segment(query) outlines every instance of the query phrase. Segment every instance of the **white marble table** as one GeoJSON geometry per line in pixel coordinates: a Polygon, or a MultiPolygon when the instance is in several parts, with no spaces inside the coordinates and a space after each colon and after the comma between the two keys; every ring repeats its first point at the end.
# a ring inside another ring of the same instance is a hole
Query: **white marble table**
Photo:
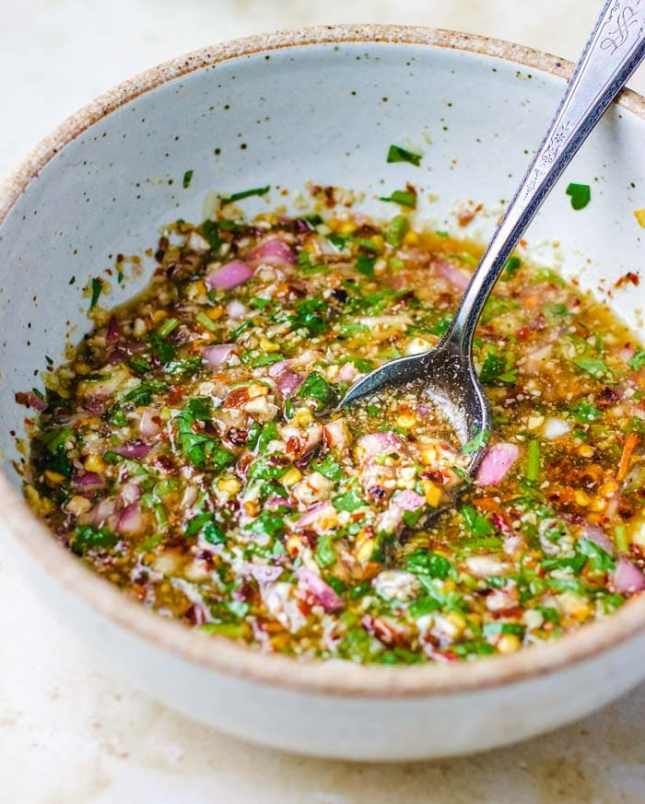
{"type": "MultiPolygon", "coordinates": [[[[161,804],[257,804],[323,804],[427,802],[521,804],[645,802],[645,685],[599,714],[556,733],[515,747],[460,760],[388,767],[302,759],[248,746],[198,726],[104,674],[98,660],[65,624],[57,621],[23,581],[5,547],[0,535],[0,804],[96,804],[142,802],[161,804]]],[[[0,29],[1,177],[43,135],[85,101],[127,76],[181,52],[218,40],[271,29],[329,22],[391,22],[425,24],[497,35],[574,58],[597,7],[591,0],[543,0],[538,4],[508,0],[361,0],[314,3],[295,0],[110,0],[102,3],[77,0],[3,0],[0,29]]],[[[632,83],[645,91],[643,72],[632,83]]]]}

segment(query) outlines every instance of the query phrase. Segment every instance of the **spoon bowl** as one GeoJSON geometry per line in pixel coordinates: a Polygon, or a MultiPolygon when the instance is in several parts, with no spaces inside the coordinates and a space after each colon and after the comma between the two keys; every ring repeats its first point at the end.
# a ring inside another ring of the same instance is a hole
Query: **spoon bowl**
{"type": "Polygon", "coordinates": [[[491,415],[487,399],[476,375],[472,361],[453,338],[446,336],[435,349],[418,354],[397,358],[374,370],[353,384],[340,403],[342,407],[364,397],[370,396],[388,387],[418,386],[420,396],[427,397],[449,423],[461,444],[471,455],[468,471],[473,472],[483,455],[487,438],[481,435],[491,431],[491,415]],[[473,445],[472,449],[468,449],[469,444],[473,445]]]}
{"type": "Polygon", "coordinates": [[[389,361],[358,381],[350,388],[341,402],[342,407],[363,396],[375,394],[384,388],[418,382],[421,392],[430,398],[448,421],[463,446],[472,441],[465,451],[474,454],[469,467],[472,474],[481,458],[490,432],[491,418],[487,402],[474,370],[472,348],[476,326],[484,307],[516,244],[563,172],[599,121],[603,113],[645,57],[645,3],[631,12],[629,31],[618,42],[609,35],[616,11],[614,0],[606,0],[546,135],[507,210],[465,292],[449,331],[437,348],[421,354],[389,361]]]}

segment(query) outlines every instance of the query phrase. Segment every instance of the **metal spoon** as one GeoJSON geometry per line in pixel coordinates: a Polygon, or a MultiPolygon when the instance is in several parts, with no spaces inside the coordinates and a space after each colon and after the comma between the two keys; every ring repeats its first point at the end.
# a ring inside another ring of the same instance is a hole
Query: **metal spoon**
{"type": "Polygon", "coordinates": [[[416,383],[445,416],[462,444],[470,443],[470,471],[474,470],[482,456],[491,427],[491,414],[485,394],[475,374],[472,353],[473,336],[480,314],[511,252],[555,183],[593,129],[610,103],[645,57],[645,0],[607,0],[577,66],[547,134],[467,288],[449,331],[435,348],[426,352],[389,361],[352,385],[340,403],[340,407],[388,387],[416,383]]]}

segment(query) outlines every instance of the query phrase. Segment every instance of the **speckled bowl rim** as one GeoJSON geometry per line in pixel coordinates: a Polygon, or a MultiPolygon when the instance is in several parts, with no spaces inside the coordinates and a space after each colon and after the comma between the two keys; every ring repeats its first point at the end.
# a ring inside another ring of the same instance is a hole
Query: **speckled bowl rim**
{"type": "MultiPolygon", "coordinates": [[[[645,630],[645,595],[631,601],[608,619],[590,625],[554,643],[535,647],[510,656],[485,659],[472,663],[402,667],[364,666],[338,661],[295,660],[281,655],[265,654],[221,637],[204,636],[176,622],[164,619],[126,597],[108,582],[91,572],[52,537],[48,528],[37,519],[4,474],[0,472],[0,512],[10,530],[35,563],[67,589],[112,622],[168,653],[223,674],[308,693],[369,698],[400,698],[454,694],[505,685],[552,673],[598,655],[645,630]]],[[[572,70],[571,62],[537,50],[491,38],[445,30],[420,27],[367,25],[363,26],[322,26],[243,38],[193,52],[149,70],[115,87],[67,119],[55,132],[41,141],[0,190],[0,226],[24,190],[61,148],[106,115],[141,94],[198,69],[257,53],[310,45],[342,43],[378,43],[398,45],[424,45],[493,57],[568,79],[572,70]]],[[[645,120],[645,98],[625,89],[616,103],[645,120]]]]}

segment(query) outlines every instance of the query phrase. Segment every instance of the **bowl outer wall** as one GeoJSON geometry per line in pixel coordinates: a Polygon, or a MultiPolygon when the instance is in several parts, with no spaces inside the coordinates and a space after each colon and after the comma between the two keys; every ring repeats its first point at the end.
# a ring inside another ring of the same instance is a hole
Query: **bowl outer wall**
{"type": "MultiPolygon", "coordinates": [[[[308,179],[341,183],[349,172],[367,193],[380,194],[382,177],[392,189],[410,177],[427,189],[450,188],[422,212],[452,227],[451,205],[476,191],[492,210],[517,181],[527,159],[524,150],[533,147],[563,84],[538,68],[566,72],[567,66],[556,59],[488,40],[417,29],[344,28],[256,38],[195,54],[134,80],[70,121],[20,172],[7,193],[9,213],[0,231],[0,252],[5,272],[0,308],[7,337],[0,345],[5,382],[0,389],[3,431],[15,426],[12,392],[28,386],[50,344],[63,342],[62,310],[80,328],[86,299],[70,298],[67,283],[73,271],[79,288],[108,264],[108,253],[116,242],[129,254],[151,239],[174,205],[187,217],[199,217],[204,193],[214,186],[230,191],[269,180],[298,186],[308,179]],[[421,176],[402,165],[373,172],[390,140],[424,147],[427,169],[421,176]],[[204,126],[223,143],[246,143],[223,167],[196,137],[204,137],[204,126]],[[413,117],[408,93],[428,96],[428,108],[413,117]],[[196,169],[189,194],[178,190],[183,169],[196,169]],[[329,122],[337,107],[350,126],[342,131],[329,122]],[[267,122],[258,111],[267,107],[268,89],[276,93],[267,122]],[[24,286],[48,289],[35,304],[24,286]],[[513,152],[502,134],[510,129],[520,144],[513,152]],[[73,135],[79,135],[43,168],[44,161],[73,135]],[[271,49],[272,73],[256,50],[271,49]],[[531,67],[527,70],[493,57],[505,55],[531,67]],[[451,114],[466,106],[468,127],[451,114]],[[285,117],[294,106],[300,116],[287,127],[285,117]],[[333,58],[345,60],[343,70],[333,66],[333,58]],[[489,170],[503,162],[509,173],[489,170]],[[174,115],[167,115],[170,101],[178,104],[174,115]]],[[[507,659],[484,662],[472,667],[400,669],[299,665],[279,657],[263,657],[219,640],[206,641],[126,602],[58,547],[3,481],[3,512],[23,545],[42,566],[109,617],[156,644],[134,639],[142,652],[160,650],[187,657],[177,660],[203,674],[208,685],[228,674],[227,684],[243,687],[239,700],[247,700],[248,682],[256,691],[266,684],[295,689],[295,711],[308,693],[324,696],[328,728],[342,722],[340,699],[350,710],[361,703],[348,697],[388,699],[387,707],[408,704],[403,698],[427,699],[429,717],[443,699],[455,714],[457,698],[474,694],[482,714],[486,695],[519,688],[518,679],[538,680],[569,663],[581,673],[581,660],[594,655],[589,665],[611,666],[607,646],[616,645],[624,665],[624,640],[643,628],[643,607],[640,600],[609,621],[587,629],[557,645],[507,659]]],[[[576,162],[576,171],[599,179],[594,191],[593,217],[562,233],[563,221],[571,220],[564,193],[554,199],[529,234],[537,249],[552,249],[548,235],[562,235],[565,272],[586,268],[581,280],[592,287],[609,266],[612,280],[633,265],[640,241],[629,212],[640,204],[629,191],[629,177],[641,179],[643,122],[633,113],[643,110],[641,100],[629,94],[625,109],[615,108],[576,162]],[[595,260],[589,265],[583,256],[585,243],[595,260]],[[622,252],[610,260],[617,238],[622,252]]],[[[604,701],[609,688],[605,683],[599,692],[565,697],[550,715],[502,726],[512,740],[577,715],[604,701]]],[[[450,743],[442,726],[443,750],[423,739],[401,756],[459,752],[501,741],[477,717],[470,736],[450,743]]],[[[633,291],[613,300],[637,327],[641,301],[633,291]]],[[[236,722],[258,740],[278,742],[273,729],[254,734],[258,719],[246,723],[240,703],[236,722]]],[[[611,692],[616,694],[637,680],[631,671],[612,671],[611,692]]],[[[178,684],[161,692],[163,699],[199,716],[186,701],[178,701],[178,684]]],[[[364,757],[377,750],[368,727],[352,739],[366,741],[364,757]]],[[[208,721],[235,730],[219,713],[207,714],[208,721]]],[[[477,223],[485,237],[495,219],[491,214],[477,223]]],[[[384,213],[369,196],[363,207],[384,213]]],[[[510,707],[508,720],[518,719],[517,701],[510,707]]],[[[324,737],[311,750],[324,754],[324,737]]],[[[274,687],[268,699],[280,699],[274,687]]]]}

